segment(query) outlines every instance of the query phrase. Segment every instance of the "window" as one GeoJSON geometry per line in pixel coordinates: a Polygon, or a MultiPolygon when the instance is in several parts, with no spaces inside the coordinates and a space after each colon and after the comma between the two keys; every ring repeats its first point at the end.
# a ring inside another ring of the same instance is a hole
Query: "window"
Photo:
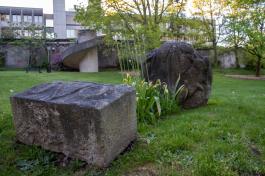
{"type": "Polygon", "coordinates": [[[43,20],[42,16],[34,16],[34,23],[37,25],[42,25],[43,24],[43,20]]]}
{"type": "Polygon", "coordinates": [[[9,15],[0,14],[0,21],[4,21],[8,22],[9,20],[9,15]]]}
{"type": "Polygon", "coordinates": [[[21,15],[13,15],[12,18],[13,23],[20,23],[21,21],[21,15]]]}
{"type": "Polygon", "coordinates": [[[24,22],[27,23],[32,23],[32,16],[24,16],[24,22]]]}
{"type": "Polygon", "coordinates": [[[75,30],[67,30],[67,38],[76,38],[76,34],[75,30]]]}
{"type": "Polygon", "coordinates": [[[46,27],[54,27],[53,22],[53,20],[51,19],[46,19],[46,27]]]}

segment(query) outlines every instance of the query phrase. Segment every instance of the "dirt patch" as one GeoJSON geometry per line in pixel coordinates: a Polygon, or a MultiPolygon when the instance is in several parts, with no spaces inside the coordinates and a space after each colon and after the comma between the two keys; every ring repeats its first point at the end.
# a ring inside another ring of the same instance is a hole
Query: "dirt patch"
{"type": "Polygon", "coordinates": [[[265,80],[265,76],[255,77],[257,76],[251,75],[224,75],[227,77],[239,79],[250,80],[265,80]]]}
{"type": "Polygon", "coordinates": [[[140,166],[136,168],[130,172],[129,173],[125,173],[123,176],[158,176],[158,172],[154,165],[152,164],[145,164],[144,166],[140,166]]]}

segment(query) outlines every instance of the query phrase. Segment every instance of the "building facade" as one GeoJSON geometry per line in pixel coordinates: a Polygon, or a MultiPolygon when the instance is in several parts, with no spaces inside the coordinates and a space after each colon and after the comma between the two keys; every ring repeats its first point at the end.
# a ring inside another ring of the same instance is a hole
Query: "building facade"
{"type": "Polygon", "coordinates": [[[84,28],[78,23],[74,21],[75,11],[65,11],[65,0],[53,0],[53,14],[44,14],[42,8],[36,8],[14,7],[0,6],[0,37],[7,34],[12,27],[12,31],[15,31],[16,38],[31,36],[31,31],[28,29],[34,25],[34,31],[41,36],[43,33],[47,38],[56,39],[67,39],[76,38],[79,30],[84,28]]]}
{"type": "Polygon", "coordinates": [[[44,26],[43,9],[39,8],[32,8],[12,7],[6,7],[0,6],[0,36],[3,36],[4,34],[9,35],[7,34],[10,28],[12,28],[14,32],[12,37],[26,36],[30,36],[29,30],[30,26],[34,25],[35,27],[35,32],[40,34],[41,36],[41,28],[44,26]]]}

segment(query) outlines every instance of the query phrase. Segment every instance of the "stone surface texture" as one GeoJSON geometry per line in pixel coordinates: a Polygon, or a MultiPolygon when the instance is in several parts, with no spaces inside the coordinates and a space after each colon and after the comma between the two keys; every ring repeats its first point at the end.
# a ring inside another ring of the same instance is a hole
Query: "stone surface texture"
{"type": "Polygon", "coordinates": [[[151,81],[155,81],[158,79],[167,84],[170,90],[173,91],[177,80],[180,74],[180,85],[184,84],[188,92],[187,96],[180,96],[180,102],[184,108],[192,108],[200,106],[207,104],[211,91],[212,76],[211,65],[207,57],[203,57],[189,44],[182,42],[171,41],[169,42],[165,42],[161,47],[150,52],[146,61],[144,64],[145,69],[144,74],[145,79],[151,81]]]}
{"type": "Polygon", "coordinates": [[[92,165],[99,167],[107,167],[113,159],[115,159],[136,137],[137,132],[136,109],[135,90],[131,87],[123,85],[116,85],[100,84],[84,82],[53,82],[34,87],[22,93],[17,94],[11,97],[13,116],[17,140],[28,145],[36,145],[55,152],[59,152],[63,153],[67,156],[83,160],[92,165]]]}

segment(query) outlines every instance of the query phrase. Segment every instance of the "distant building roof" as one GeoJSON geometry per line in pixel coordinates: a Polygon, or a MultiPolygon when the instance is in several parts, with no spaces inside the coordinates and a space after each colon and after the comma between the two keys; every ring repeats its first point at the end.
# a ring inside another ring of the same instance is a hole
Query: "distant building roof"
{"type": "Polygon", "coordinates": [[[22,10],[23,15],[31,15],[33,10],[35,16],[36,15],[43,15],[43,10],[42,8],[38,8],[24,7],[20,7],[4,6],[0,6],[0,13],[3,14],[10,14],[10,10],[11,10],[11,14],[16,15],[20,15],[22,10]]]}

